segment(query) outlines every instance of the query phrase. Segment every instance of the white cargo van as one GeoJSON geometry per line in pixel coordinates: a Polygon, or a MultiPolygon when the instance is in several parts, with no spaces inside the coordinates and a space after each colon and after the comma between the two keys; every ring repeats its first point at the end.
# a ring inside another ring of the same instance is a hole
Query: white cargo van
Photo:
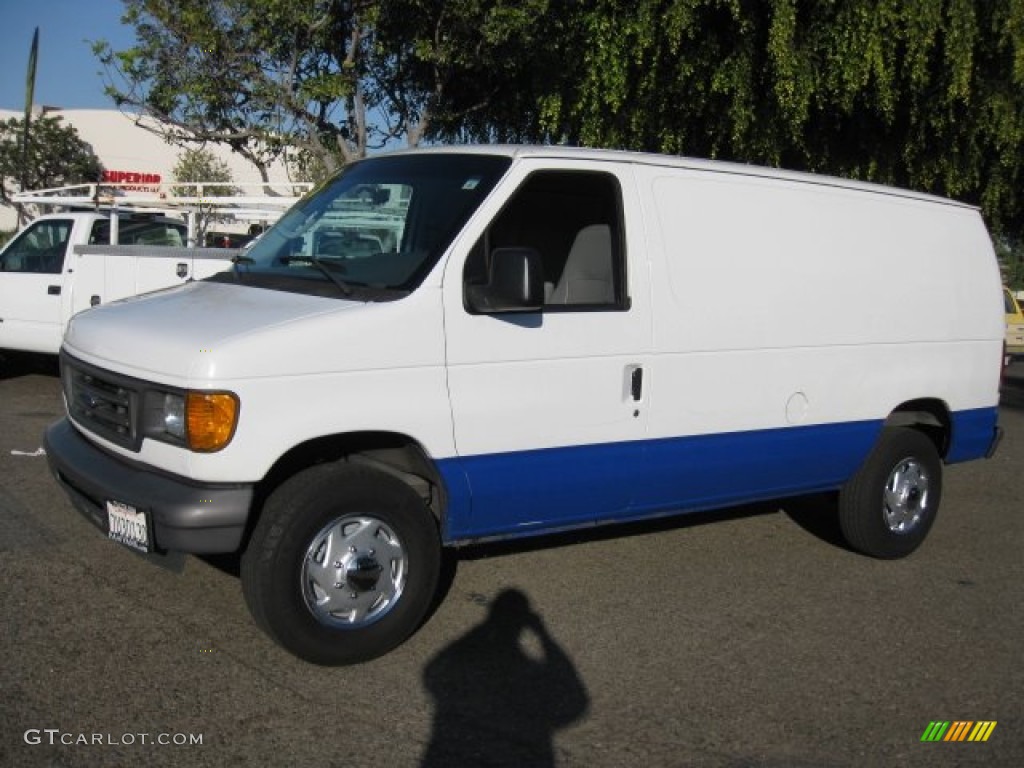
{"type": "Polygon", "coordinates": [[[998,443],[997,408],[1004,328],[999,271],[978,210],[949,200],[831,178],[680,158],[551,147],[477,147],[400,152],[356,162],[284,216],[231,271],[156,295],[98,308],[72,320],[60,356],[68,417],[48,429],[44,443],[54,474],[80,510],[115,541],[141,551],[242,552],[242,590],[255,619],[277,642],[304,659],[328,665],[366,660],[396,646],[421,623],[435,595],[442,548],[483,539],[519,536],[838,489],[841,527],[853,548],[880,558],[901,558],[919,546],[937,517],[944,464],[989,456],[998,443]]]}
{"type": "Polygon", "coordinates": [[[230,266],[230,254],[224,251],[202,252],[186,249],[186,227],[183,222],[164,216],[123,212],[116,216],[100,211],[73,211],[39,216],[12,239],[0,253],[0,349],[57,354],[67,322],[76,313],[96,305],[201,278],[230,266]]]}

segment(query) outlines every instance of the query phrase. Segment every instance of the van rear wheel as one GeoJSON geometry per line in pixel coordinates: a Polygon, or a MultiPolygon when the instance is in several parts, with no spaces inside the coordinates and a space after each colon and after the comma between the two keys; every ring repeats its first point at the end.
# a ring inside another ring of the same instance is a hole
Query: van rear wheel
{"type": "Polygon", "coordinates": [[[417,629],[428,611],[436,592],[440,569],[440,542],[433,516],[416,493],[401,480],[377,470],[353,464],[331,464],[304,470],[281,485],[268,499],[242,559],[241,575],[244,597],[257,624],[280,645],[306,661],[323,665],[345,665],[373,659],[396,647],[417,629]]]}
{"type": "Polygon", "coordinates": [[[886,559],[894,559],[908,556],[924,541],[936,517],[941,497],[942,467],[936,448],[929,438],[917,430],[901,427],[884,429],[877,443],[862,466],[841,490],[839,501],[839,520],[844,537],[854,549],[871,556],[886,559]]]}

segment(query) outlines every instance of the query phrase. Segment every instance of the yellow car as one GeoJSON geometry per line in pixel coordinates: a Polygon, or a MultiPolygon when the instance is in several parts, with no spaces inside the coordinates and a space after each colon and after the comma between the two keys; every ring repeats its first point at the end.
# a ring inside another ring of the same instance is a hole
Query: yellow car
{"type": "Polygon", "coordinates": [[[1004,287],[1004,296],[1006,327],[1006,354],[1011,358],[1024,358],[1024,315],[1019,304],[1009,289],[1004,287]]]}

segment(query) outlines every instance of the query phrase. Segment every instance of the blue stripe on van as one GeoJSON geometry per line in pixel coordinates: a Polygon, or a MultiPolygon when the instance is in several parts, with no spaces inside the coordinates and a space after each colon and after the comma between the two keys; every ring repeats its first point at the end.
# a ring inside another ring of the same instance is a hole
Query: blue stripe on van
{"type": "Polygon", "coordinates": [[[592,523],[639,518],[671,510],[696,511],[765,499],[838,488],[858,467],[877,438],[882,424],[881,420],[571,447],[455,458],[439,462],[450,499],[444,536],[447,541],[490,536],[521,535],[592,523]]]}
{"type": "MultiPolygon", "coordinates": [[[[454,458],[438,462],[448,491],[448,507],[444,537],[447,542],[481,537],[527,535],[588,524],[643,518],[671,511],[697,511],[838,488],[857,470],[876,441],[883,424],[881,420],[570,447],[454,458]]],[[[984,457],[993,439],[997,415],[995,407],[954,413],[952,439],[946,461],[955,462],[984,457]]]]}
{"type": "Polygon", "coordinates": [[[985,457],[994,440],[998,418],[998,411],[996,407],[960,411],[953,414],[951,441],[946,457],[946,463],[954,463],[985,457]]]}

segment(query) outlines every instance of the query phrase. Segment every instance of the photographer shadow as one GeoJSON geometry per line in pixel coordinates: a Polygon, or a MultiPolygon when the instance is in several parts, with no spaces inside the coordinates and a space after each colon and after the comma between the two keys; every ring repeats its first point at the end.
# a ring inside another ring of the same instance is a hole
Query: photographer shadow
{"type": "Polygon", "coordinates": [[[541,618],[531,610],[528,598],[520,590],[508,589],[496,596],[484,621],[438,653],[426,666],[423,676],[424,684],[434,701],[433,733],[421,763],[422,768],[438,768],[464,765],[550,768],[555,765],[554,733],[582,718],[589,708],[589,695],[572,662],[548,632],[541,618]]]}

